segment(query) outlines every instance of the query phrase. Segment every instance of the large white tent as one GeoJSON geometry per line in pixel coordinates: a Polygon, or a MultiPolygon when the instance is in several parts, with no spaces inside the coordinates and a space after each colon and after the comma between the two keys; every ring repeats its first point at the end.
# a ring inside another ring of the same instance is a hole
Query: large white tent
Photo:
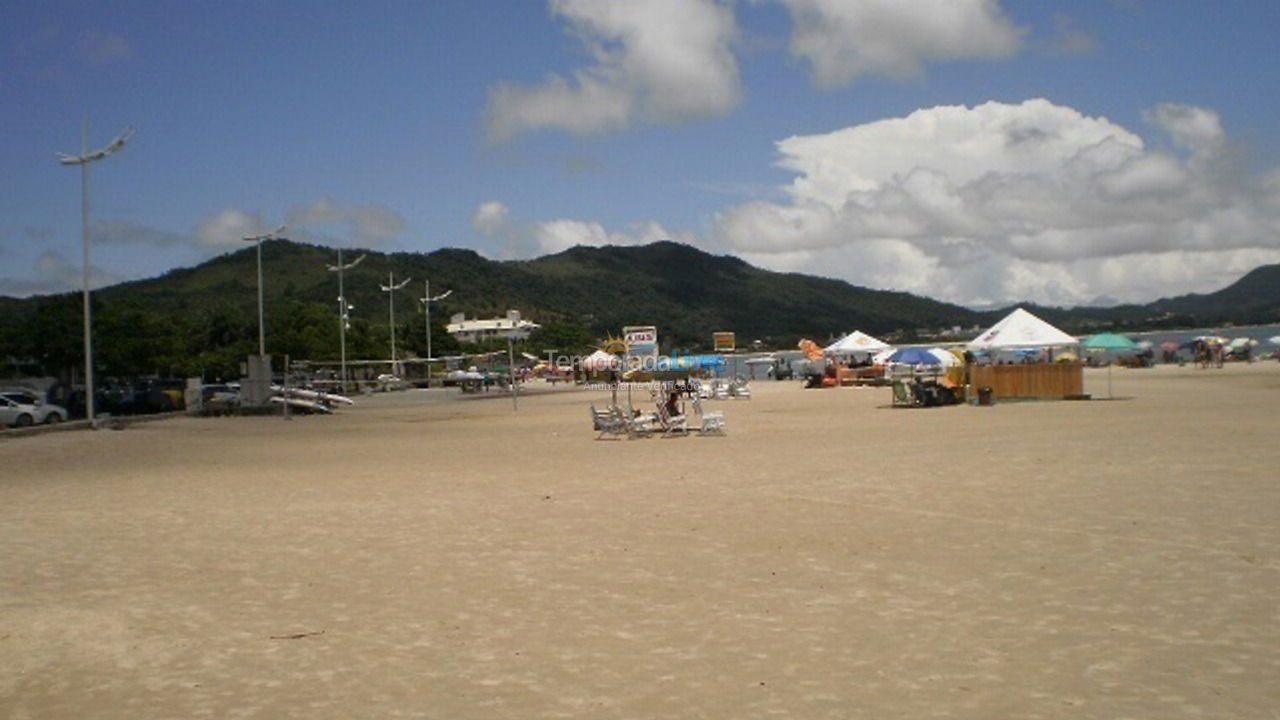
{"type": "Polygon", "coordinates": [[[890,348],[888,344],[860,331],[856,330],[823,349],[824,354],[833,355],[849,355],[857,353],[874,354],[890,348]]]}
{"type": "Polygon", "coordinates": [[[598,350],[582,360],[581,365],[583,369],[592,372],[602,371],[614,369],[618,369],[621,364],[618,357],[605,352],[601,350],[598,350]]]}
{"type": "Polygon", "coordinates": [[[1079,344],[1079,339],[1067,334],[1022,308],[1018,308],[989,328],[968,344],[970,350],[1008,350],[1027,348],[1074,346],[1079,344]]]}

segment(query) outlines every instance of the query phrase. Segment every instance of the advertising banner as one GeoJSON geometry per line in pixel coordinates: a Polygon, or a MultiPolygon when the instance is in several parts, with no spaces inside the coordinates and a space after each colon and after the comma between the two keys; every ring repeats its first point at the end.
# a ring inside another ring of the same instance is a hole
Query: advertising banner
{"type": "Polygon", "coordinates": [[[714,352],[734,352],[736,344],[734,332],[713,332],[714,352]]]}
{"type": "Polygon", "coordinates": [[[656,326],[629,326],[623,328],[623,338],[627,349],[626,358],[626,364],[628,368],[656,367],[658,352],[658,340],[656,326]]]}

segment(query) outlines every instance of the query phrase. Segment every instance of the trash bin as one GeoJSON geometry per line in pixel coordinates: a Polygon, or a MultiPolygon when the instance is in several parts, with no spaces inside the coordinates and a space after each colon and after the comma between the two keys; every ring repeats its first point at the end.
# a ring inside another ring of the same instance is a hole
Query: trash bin
{"type": "Polygon", "coordinates": [[[982,387],[978,389],[978,405],[985,406],[989,406],[993,404],[994,397],[992,388],[988,387],[982,387]]]}

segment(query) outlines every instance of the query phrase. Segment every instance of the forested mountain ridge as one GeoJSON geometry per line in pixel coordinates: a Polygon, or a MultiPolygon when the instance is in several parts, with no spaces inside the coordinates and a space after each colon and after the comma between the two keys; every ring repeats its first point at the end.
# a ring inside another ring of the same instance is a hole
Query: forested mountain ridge
{"type": "MultiPolygon", "coordinates": [[[[401,353],[425,354],[424,280],[431,281],[431,293],[454,292],[432,306],[432,344],[435,354],[459,349],[443,328],[452,312],[487,318],[514,309],[545,327],[528,345],[532,353],[549,347],[574,352],[628,324],[657,325],[664,348],[705,349],[714,331],[735,331],[741,346],[757,338],[766,346],[793,348],[798,337],[825,339],[853,329],[904,338],[957,326],[968,328],[992,323],[1009,309],[978,311],[901,292],[870,290],[838,280],[758,269],[735,257],[714,255],[671,241],[641,246],[580,247],[526,261],[492,261],[471,250],[443,249],[428,253],[392,253],[347,249],[342,256],[347,264],[363,253],[365,260],[344,274],[345,293],[352,306],[349,357],[388,357],[389,325],[388,294],[379,287],[411,277],[411,282],[396,294],[396,334],[401,353]]],[[[255,248],[247,247],[195,266],[94,291],[95,357],[106,374],[188,374],[213,366],[228,374],[257,347],[257,277],[255,248]]],[[[338,276],[327,268],[338,261],[335,249],[276,239],[262,244],[267,352],[314,360],[335,359],[338,353],[338,276]]],[[[1084,333],[1100,327],[1123,329],[1280,321],[1280,265],[1260,267],[1223,291],[1107,308],[1025,307],[1070,332],[1084,333]]],[[[0,374],[61,373],[81,360],[81,300],[78,293],[0,300],[0,374]]]]}

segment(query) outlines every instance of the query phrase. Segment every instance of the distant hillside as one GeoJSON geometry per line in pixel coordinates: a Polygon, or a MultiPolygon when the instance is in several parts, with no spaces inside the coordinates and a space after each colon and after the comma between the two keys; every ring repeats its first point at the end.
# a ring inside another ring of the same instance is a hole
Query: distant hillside
{"type": "MultiPolygon", "coordinates": [[[[365,250],[343,251],[346,263],[363,253],[367,259],[345,275],[346,294],[357,309],[352,313],[377,325],[388,322],[387,295],[379,290],[394,270],[396,282],[411,277],[411,284],[398,294],[398,322],[419,310],[424,280],[431,280],[433,294],[449,289],[454,293],[432,309],[443,317],[462,310],[470,317],[493,315],[515,308],[536,321],[569,322],[603,334],[630,324],[655,324],[667,339],[707,345],[714,330],[734,330],[744,337],[790,341],[804,335],[821,337],[855,328],[878,334],[904,328],[920,328],[973,323],[979,315],[961,307],[906,294],[867,290],[841,281],[761,270],[733,257],[717,256],[677,243],[661,242],[639,247],[576,248],[530,261],[491,261],[470,250],[444,249],[428,253],[381,253],[365,250]]],[[[160,277],[112,286],[95,293],[102,303],[129,302],[159,313],[182,313],[227,303],[245,313],[256,313],[256,267],[253,247],[210,260],[195,268],[175,270],[160,277]]],[[[263,244],[264,292],[267,309],[286,301],[321,304],[336,309],[337,277],[325,267],[336,262],[335,250],[286,241],[271,241],[263,244]]]]}
{"type": "Polygon", "coordinates": [[[1280,265],[1270,265],[1257,268],[1243,276],[1239,281],[1222,290],[1206,295],[1191,294],[1152,303],[1150,307],[1156,312],[1197,317],[1204,324],[1218,324],[1228,322],[1240,324],[1256,324],[1280,322],[1280,265]]]}
{"type": "MultiPolygon", "coordinates": [[[[350,356],[384,357],[389,338],[388,296],[379,289],[394,271],[396,281],[413,279],[396,297],[397,337],[404,352],[425,354],[426,336],[419,299],[429,278],[433,295],[450,289],[454,293],[432,307],[432,341],[436,352],[458,348],[442,327],[452,312],[484,317],[515,309],[548,328],[533,345],[575,349],[631,323],[658,325],[664,348],[706,349],[714,331],[736,331],[741,345],[757,339],[772,347],[793,347],[800,336],[822,340],[852,329],[904,338],[953,326],[968,328],[992,323],[1009,309],[981,312],[905,293],[868,290],[842,281],[759,269],[731,256],[717,256],[670,241],[635,247],[581,247],[527,261],[491,261],[470,250],[444,249],[429,253],[382,253],[364,250],[343,251],[347,263],[364,253],[365,261],[345,275],[346,296],[354,307],[348,345],[350,356]]],[[[100,336],[105,372],[162,374],[210,367],[227,368],[257,348],[255,248],[247,247],[191,268],[175,270],[160,277],[120,284],[95,292],[95,334],[100,336]]],[[[308,359],[333,359],[337,353],[337,276],[326,269],[338,259],[334,249],[283,241],[262,244],[268,351],[308,359]]],[[[1143,305],[1065,309],[1023,305],[1069,332],[1084,333],[1103,327],[1121,329],[1280,322],[1280,265],[1258,268],[1229,287],[1208,295],[1187,295],[1143,305]]],[[[45,372],[65,372],[80,355],[80,306],[78,293],[20,299],[0,297],[0,363],[37,366],[45,372]]]]}
{"type": "Polygon", "coordinates": [[[1163,298],[1147,304],[1132,304],[1101,308],[1081,307],[1067,309],[1038,307],[1029,304],[1024,307],[1067,330],[1078,333],[1086,333],[1101,327],[1128,330],[1204,327],[1226,325],[1251,325],[1280,323],[1280,264],[1256,268],[1228,287],[1210,294],[1188,294],[1171,298],[1163,298]]]}
{"type": "Polygon", "coordinates": [[[886,333],[896,329],[934,327],[972,321],[977,314],[961,307],[906,294],[875,291],[853,286],[846,282],[758,269],[735,257],[715,256],[675,242],[662,242],[640,247],[575,248],[521,264],[520,270],[548,282],[545,295],[528,301],[603,331],[629,324],[655,324],[664,333],[687,343],[706,344],[715,330],[733,330],[743,339],[763,339],[793,346],[800,335],[820,338],[859,327],[870,333],[886,333]]]}

